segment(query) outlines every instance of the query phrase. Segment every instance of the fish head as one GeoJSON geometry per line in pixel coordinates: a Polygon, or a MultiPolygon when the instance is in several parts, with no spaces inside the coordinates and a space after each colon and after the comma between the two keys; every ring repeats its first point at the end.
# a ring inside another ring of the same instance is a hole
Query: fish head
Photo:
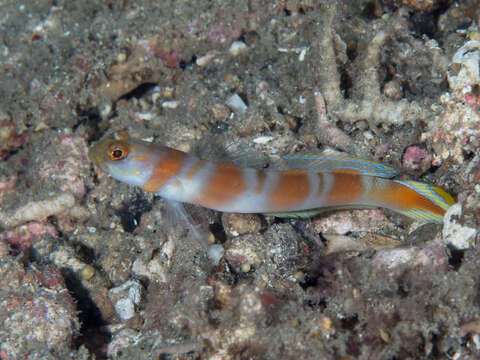
{"type": "Polygon", "coordinates": [[[108,134],[90,147],[88,155],[90,160],[103,171],[118,180],[133,185],[142,186],[148,179],[151,176],[156,160],[152,150],[153,144],[149,142],[131,138],[127,132],[122,130],[108,134]]]}

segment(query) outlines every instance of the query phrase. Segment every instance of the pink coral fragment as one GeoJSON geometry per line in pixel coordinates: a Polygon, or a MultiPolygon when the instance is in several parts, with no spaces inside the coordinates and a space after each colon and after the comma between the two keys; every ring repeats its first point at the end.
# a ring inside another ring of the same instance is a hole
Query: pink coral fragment
{"type": "Polygon", "coordinates": [[[21,225],[13,229],[4,232],[0,234],[0,238],[2,242],[6,243],[20,251],[24,251],[30,247],[33,243],[39,240],[42,235],[48,234],[54,237],[58,237],[58,232],[53,226],[49,224],[45,224],[37,222],[32,222],[27,224],[21,225]]]}
{"type": "Polygon", "coordinates": [[[470,92],[465,94],[465,100],[466,102],[472,109],[477,110],[480,108],[480,94],[474,91],[470,92]]]}
{"type": "Polygon", "coordinates": [[[420,164],[422,160],[427,156],[426,151],[420,147],[416,145],[415,145],[408,147],[403,156],[402,163],[403,167],[408,170],[417,170],[420,168],[420,164]]]}

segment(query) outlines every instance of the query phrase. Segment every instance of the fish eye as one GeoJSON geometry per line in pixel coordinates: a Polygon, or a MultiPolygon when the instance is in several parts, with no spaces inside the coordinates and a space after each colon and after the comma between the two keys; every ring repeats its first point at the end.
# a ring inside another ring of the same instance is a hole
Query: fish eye
{"type": "Polygon", "coordinates": [[[121,144],[114,144],[109,147],[109,159],[115,161],[124,159],[128,154],[128,148],[125,146],[121,144]]]}

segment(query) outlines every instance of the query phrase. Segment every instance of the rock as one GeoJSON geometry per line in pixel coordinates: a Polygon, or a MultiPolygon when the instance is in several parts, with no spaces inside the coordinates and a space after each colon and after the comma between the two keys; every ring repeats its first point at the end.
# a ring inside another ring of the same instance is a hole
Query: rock
{"type": "Polygon", "coordinates": [[[480,57],[480,40],[470,40],[457,50],[452,59],[447,76],[450,88],[454,90],[460,90],[467,86],[471,86],[476,84],[480,84],[480,71],[479,67],[480,57]]]}
{"type": "Polygon", "coordinates": [[[459,202],[450,207],[445,216],[445,220],[444,227],[442,232],[443,238],[445,243],[454,247],[461,250],[471,248],[474,244],[475,238],[477,234],[477,230],[460,224],[459,220],[462,214],[462,206],[459,202]]]}

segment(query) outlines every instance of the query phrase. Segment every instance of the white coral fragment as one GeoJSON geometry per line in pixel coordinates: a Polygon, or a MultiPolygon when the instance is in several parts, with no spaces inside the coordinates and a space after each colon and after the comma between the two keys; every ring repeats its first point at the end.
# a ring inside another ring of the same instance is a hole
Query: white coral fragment
{"type": "Polygon", "coordinates": [[[12,227],[31,221],[41,221],[50,216],[67,213],[75,204],[75,199],[73,195],[69,193],[63,193],[52,199],[34,202],[31,202],[19,208],[10,214],[0,212],[0,226],[6,228],[12,227]]]}
{"type": "Polygon", "coordinates": [[[455,90],[462,89],[467,86],[478,84],[480,84],[480,40],[471,40],[466,43],[454,54],[448,75],[448,81],[451,89],[455,90]],[[453,69],[455,65],[460,66],[460,70],[454,71],[453,69]]]}
{"type": "Polygon", "coordinates": [[[462,213],[462,205],[458,203],[450,207],[445,216],[444,227],[442,233],[444,241],[447,245],[451,245],[457,249],[466,249],[471,248],[474,244],[475,237],[477,234],[477,230],[466,226],[459,224],[457,219],[459,219],[462,213]]]}

